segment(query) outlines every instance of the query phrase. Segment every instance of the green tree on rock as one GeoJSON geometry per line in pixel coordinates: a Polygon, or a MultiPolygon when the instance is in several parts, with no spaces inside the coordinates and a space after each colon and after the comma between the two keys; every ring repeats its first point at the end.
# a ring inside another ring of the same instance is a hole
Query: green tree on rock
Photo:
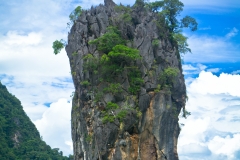
{"type": "Polygon", "coordinates": [[[113,47],[119,44],[125,44],[125,42],[122,38],[120,34],[120,31],[115,27],[110,26],[110,27],[107,28],[107,32],[102,36],[96,39],[89,42],[89,44],[93,44],[97,45],[98,50],[104,53],[107,53],[111,51],[113,47]]]}
{"type": "Polygon", "coordinates": [[[61,38],[60,42],[59,40],[54,41],[53,44],[52,48],[54,49],[54,53],[55,55],[59,54],[64,47],[65,45],[63,40],[61,38]]]}
{"type": "Polygon", "coordinates": [[[77,19],[81,14],[82,13],[82,9],[81,6],[76,7],[74,10],[73,10],[69,16],[70,22],[66,24],[69,26],[69,27],[74,24],[77,19]]]}
{"type": "Polygon", "coordinates": [[[177,0],[164,0],[162,1],[157,1],[149,3],[146,4],[147,8],[154,12],[158,12],[159,15],[165,19],[165,24],[167,24],[173,39],[177,42],[179,52],[183,54],[188,53],[186,52],[191,52],[191,50],[192,49],[188,48],[187,37],[184,36],[181,32],[182,32],[182,28],[190,28],[192,32],[193,31],[196,31],[197,29],[198,24],[195,19],[189,16],[186,16],[179,21],[177,18],[183,10],[184,5],[181,1],[177,0]]]}

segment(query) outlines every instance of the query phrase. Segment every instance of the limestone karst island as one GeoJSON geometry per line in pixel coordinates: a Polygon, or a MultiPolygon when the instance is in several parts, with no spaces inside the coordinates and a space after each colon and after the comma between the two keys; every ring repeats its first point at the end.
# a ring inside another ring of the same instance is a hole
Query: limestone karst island
{"type": "Polygon", "coordinates": [[[192,51],[188,48],[187,39],[181,33],[181,28],[188,27],[193,31],[197,29],[197,23],[192,17],[187,16],[180,20],[177,20],[177,16],[183,10],[183,4],[177,0],[168,0],[146,3],[142,0],[137,0],[133,6],[116,5],[112,0],[105,0],[103,5],[101,4],[88,10],[76,11],[72,13],[72,26],[70,31],[65,49],[69,58],[72,76],[75,88],[75,92],[72,104],[72,138],[74,150],[74,160],[132,160],[178,160],[177,147],[177,142],[180,131],[178,120],[179,113],[183,110],[183,116],[186,117],[185,103],[187,98],[184,78],[182,73],[181,54],[192,51]],[[74,20],[74,14],[80,14],[74,20]]]}

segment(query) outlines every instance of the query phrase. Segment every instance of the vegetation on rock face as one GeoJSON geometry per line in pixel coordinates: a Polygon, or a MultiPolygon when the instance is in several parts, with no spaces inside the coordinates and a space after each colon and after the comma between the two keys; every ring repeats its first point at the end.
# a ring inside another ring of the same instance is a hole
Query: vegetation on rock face
{"type": "Polygon", "coordinates": [[[128,89],[128,92],[129,90],[130,94],[135,95],[137,95],[137,92],[138,94],[140,90],[140,86],[144,83],[144,81],[141,74],[140,70],[135,68],[131,68],[129,72],[128,71],[128,75],[130,86],[128,89]]]}
{"type": "Polygon", "coordinates": [[[99,64],[98,60],[99,59],[91,54],[88,54],[83,57],[84,63],[84,72],[91,71],[89,72],[94,72],[96,73],[98,69],[99,64]]]}
{"type": "Polygon", "coordinates": [[[86,80],[84,82],[83,80],[80,84],[85,87],[89,86],[91,83],[86,80]]]}
{"type": "MultiPolygon", "coordinates": [[[[172,34],[172,38],[177,42],[179,52],[184,54],[188,52],[192,52],[190,48],[188,48],[187,37],[183,36],[181,32],[182,32],[181,28],[189,28],[193,31],[196,31],[198,24],[195,19],[189,16],[186,16],[179,21],[178,21],[177,17],[183,10],[184,5],[181,1],[177,0],[166,0],[151,2],[146,2],[143,0],[136,0],[136,1],[133,7],[141,8],[145,8],[157,13],[159,17],[159,19],[157,22],[158,27],[162,29],[166,24],[172,34]]],[[[119,37],[119,33],[115,27],[108,27],[108,32],[99,38],[90,42],[89,44],[94,44],[98,45],[98,50],[107,53],[117,44],[125,44],[124,40],[119,37]],[[100,45],[104,43],[106,45],[100,45]]],[[[131,11],[131,7],[127,7],[120,4],[120,5],[115,7],[115,10],[120,13],[122,13],[119,18],[125,22],[132,22],[131,11]]],[[[77,19],[81,14],[83,10],[82,10],[81,6],[77,6],[74,10],[69,16],[70,22],[66,24],[70,27],[73,25],[77,19]]],[[[61,49],[65,46],[62,40],[60,41],[56,40],[53,44],[54,54],[60,53],[61,49]]]]}
{"type": "Polygon", "coordinates": [[[122,87],[120,83],[113,83],[109,84],[110,85],[106,88],[104,88],[104,92],[108,92],[114,94],[112,95],[116,95],[123,92],[123,91],[122,87]]]}
{"type": "Polygon", "coordinates": [[[111,102],[108,102],[106,106],[105,111],[104,109],[101,113],[103,114],[102,122],[105,123],[110,122],[115,124],[120,127],[120,123],[122,123],[126,117],[126,116],[130,110],[134,110],[130,106],[126,105],[122,107],[121,107],[115,103],[111,102]],[[114,123],[117,119],[118,123],[119,124],[114,123]]]}
{"type": "Polygon", "coordinates": [[[178,76],[179,70],[180,69],[176,68],[169,67],[165,69],[164,70],[160,76],[159,75],[159,80],[161,85],[170,85],[174,82],[174,78],[176,78],[177,74],[178,76]]]}
{"type": "Polygon", "coordinates": [[[72,156],[66,157],[62,156],[62,152],[57,149],[53,149],[43,141],[40,137],[39,133],[34,125],[31,121],[27,116],[23,109],[19,100],[8,92],[5,86],[0,83],[0,159],[3,160],[48,160],[46,159],[53,160],[66,160],[73,159],[72,156]]]}
{"type": "MultiPolygon", "coordinates": [[[[90,77],[96,75],[100,78],[100,82],[97,83],[106,82],[109,84],[105,87],[104,92],[108,92],[114,95],[118,94],[122,92],[122,88],[120,83],[116,81],[120,75],[124,72],[127,76],[129,86],[126,91],[127,91],[129,95],[137,95],[140,90],[140,86],[144,83],[140,69],[137,67],[136,62],[141,59],[138,49],[131,48],[126,45],[127,41],[122,38],[121,33],[117,28],[113,26],[109,26],[106,33],[99,37],[89,42],[90,45],[96,45],[98,52],[99,50],[100,55],[89,54],[84,56],[84,70],[91,73],[90,77]]],[[[179,52],[184,54],[191,51],[188,47],[187,41],[187,37],[183,36],[181,28],[187,27],[194,31],[197,29],[197,23],[194,18],[187,16],[182,19],[178,21],[177,17],[183,9],[183,3],[178,0],[167,0],[151,2],[147,3],[142,0],[136,0],[136,1],[133,7],[138,10],[142,8],[144,10],[150,10],[156,14],[158,18],[156,22],[157,26],[159,27],[160,31],[169,30],[168,38],[172,38],[177,46],[179,52]]],[[[177,68],[168,67],[161,73],[158,79],[159,83],[154,91],[158,92],[161,90],[167,90],[169,93],[172,86],[175,82],[174,80],[179,73],[179,71],[177,68]]],[[[133,21],[133,18],[131,16],[131,7],[128,7],[121,5],[115,7],[116,12],[118,12],[120,17],[125,23],[129,23],[133,21]]],[[[116,117],[111,113],[106,112],[104,117],[104,122],[108,121],[113,122],[116,117]]],[[[153,49],[158,47],[159,43],[160,43],[159,39],[154,39],[152,42],[153,49]]],[[[95,95],[99,101],[103,97],[103,93],[98,91],[95,95]]],[[[89,85],[97,85],[93,82],[85,82],[89,85]]],[[[118,109],[118,107],[114,109],[118,109]]]]}
{"type": "Polygon", "coordinates": [[[165,68],[163,72],[162,72],[158,78],[159,82],[159,85],[157,89],[159,88],[165,90],[165,91],[170,92],[170,90],[172,87],[172,86],[174,83],[179,72],[179,69],[177,68],[167,67],[169,68],[165,68]]]}
{"type": "Polygon", "coordinates": [[[159,20],[157,21],[159,29],[160,28],[162,28],[165,24],[167,25],[169,30],[172,35],[173,39],[177,42],[178,46],[178,49],[180,53],[184,54],[188,52],[191,52],[190,48],[188,48],[187,37],[183,36],[181,28],[190,28],[192,32],[197,30],[197,28],[198,24],[195,19],[189,16],[186,16],[179,21],[178,22],[177,16],[182,12],[184,5],[181,1],[177,0],[164,0],[162,1],[157,1],[149,3],[145,3],[146,8],[150,9],[152,12],[156,12],[159,16],[159,20]]]}
{"type": "Polygon", "coordinates": [[[55,55],[59,54],[64,47],[65,45],[63,40],[61,38],[60,42],[59,40],[54,41],[53,44],[52,48],[54,49],[54,53],[55,55]]]}
{"type": "Polygon", "coordinates": [[[198,25],[195,19],[189,16],[185,16],[184,18],[180,20],[180,23],[177,18],[177,17],[183,10],[184,5],[181,1],[177,0],[165,0],[161,1],[158,1],[147,3],[144,5],[152,11],[164,16],[165,20],[165,23],[168,25],[171,32],[179,32],[179,29],[182,28],[189,28],[193,31],[197,30],[197,25],[198,25]]]}
{"type": "Polygon", "coordinates": [[[93,44],[97,45],[98,52],[99,51],[100,51],[104,53],[110,53],[108,52],[112,51],[113,47],[117,46],[115,45],[125,44],[125,41],[122,39],[119,31],[116,27],[111,26],[107,28],[107,32],[105,34],[98,38],[89,42],[89,44],[93,44]]]}
{"type": "MultiPolygon", "coordinates": [[[[87,63],[83,65],[89,69],[98,68],[102,68],[102,71],[103,75],[106,74],[105,76],[109,78],[109,77],[116,76],[120,73],[129,68],[136,68],[136,66],[131,66],[135,64],[136,60],[140,59],[139,51],[136,49],[126,46],[126,43],[122,38],[119,31],[118,31],[116,27],[111,26],[107,28],[107,32],[102,36],[96,39],[89,42],[89,44],[95,44],[100,52],[102,53],[100,58],[100,62],[98,66],[95,66],[87,67],[89,62],[93,62],[94,61],[90,59],[92,59],[93,55],[89,54],[89,55],[84,57],[84,59],[87,59],[87,63]]],[[[96,61],[94,60],[95,61],[94,65],[97,65],[96,61]]]]}
{"type": "Polygon", "coordinates": [[[81,14],[82,13],[82,9],[81,6],[76,7],[74,10],[73,10],[69,16],[70,22],[68,23],[67,24],[69,28],[74,24],[77,19],[81,14]]]}
{"type": "MultiPolygon", "coordinates": [[[[67,25],[69,28],[74,24],[77,19],[81,14],[82,13],[82,9],[81,6],[76,7],[74,10],[73,10],[69,16],[70,21],[71,22],[67,23],[67,25]]],[[[52,49],[53,47],[54,53],[55,55],[59,54],[64,47],[66,46],[66,42],[62,39],[59,41],[60,40],[55,40],[53,43],[52,49]]]]}
{"type": "Polygon", "coordinates": [[[190,28],[191,30],[192,31],[196,31],[198,26],[198,25],[195,19],[189,16],[185,16],[182,20],[181,18],[180,27],[181,28],[190,28]]]}
{"type": "Polygon", "coordinates": [[[184,36],[180,33],[175,33],[174,35],[173,33],[173,38],[177,41],[178,47],[179,52],[183,54],[185,54],[192,51],[190,50],[192,49],[188,48],[187,37],[184,36]]]}
{"type": "MultiPolygon", "coordinates": [[[[129,94],[137,95],[143,82],[142,76],[136,64],[137,60],[141,59],[141,57],[138,50],[133,48],[128,47],[125,40],[121,36],[119,30],[115,27],[111,26],[107,28],[107,32],[103,35],[96,39],[89,42],[90,45],[95,45],[100,53],[99,62],[97,61],[98,57],[95,57],[91,54],[86,55],[83,59],[85,60],[84,68],[89,71],[94,75],[98,75],[100,81],[99,83],[103,82],[107,82],[108,85],[102,90],[106,93],[110,93],[116,96],[123,92],[121,85],[117,80],[123,72],[126,72],[129,80],[130,85],[128,89],[129,94]]],[[[109,101],[106,106],[104,111],[102,111],[103,117],[103,123],[109,122],[113,122],[116,120],[123,121],[123,120],[127,113],[127,110],[120,107],[116,104],[109,101]]],[[[95,97],[94,101],[99,101],[103,97],[98,95],[103,95],[99,91],[95,93],[95,97]]]]}
{"type": "Polygon", "coordinates": [[[124,21],[126,23],[131,23],[132,22],[131,11],[131,7],[129,6],[124,6],[120,4],[120,5],[115,7],[115,10],[120,14],[119,19],[124,21]]]}

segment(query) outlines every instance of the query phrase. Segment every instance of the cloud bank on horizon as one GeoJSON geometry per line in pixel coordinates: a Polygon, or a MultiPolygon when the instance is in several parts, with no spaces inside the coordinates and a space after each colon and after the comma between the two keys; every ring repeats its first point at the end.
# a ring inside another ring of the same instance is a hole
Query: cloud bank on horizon
{"type": "Polygon", "coordinates": [[[229,159],[236,160],[240,158],[240,145],[239,147],[240,139],[240,127],[239,129],[240,121],[240,84],[238,83],[240,80],[240,75],[234,75],[225,73],[221,73],[219,77],[212,73],[202,70],[198,77],[192,80],[187,86],[188,95],[189,99],[186,106],[188,110],[193,114],[186,119],[180,119],[180,123],[184,124],[181,131],[179,139],[178,148],[180,159],[210,159],[229,159]]]}
{"type": "MultiPolygon", "coordinates": [[[[103,2],[103,0],[84,0],[80,1],[68,0],[43,0],[39,1],[21,0],[18,1],[10,0],[0,2],[0,20],[2,24],[0,28],[0,79],[2,83],[6,85],[10,92],[20,99],[26,113],[35,124],[44,140],[53,148],[59,148],[63,151],[64,155],[72,154],[72,149],[70,128],[71,98],[70,96],[74,90],[72,82],[68,60],[64,50],[59,55],[55,56],[52,49],[52,42],[57,39],[66,39],[68,30],[67,28],[68,16],[77,5],[81,5],[85,9],[103,2]]],[[[240,49],[239,42],[240,38],[239,34],[240,24],[232,18],[240,16],[240,11],[238,8],[240,1],[236,0],[229,1],[222,0],[220,4],[217,0],[210,1],[204,0],[199,1],[185,0],[181,0],[185,5],[184,15],[188,14],[196,18],[199,24],[199,30],[193,33],[186,31],[185,34],[189,37],[188,42],[193,54],[187,54],[184,58],[185,63],[183,66],[186,82],[189,100],[186,107],[192,114],[187,120],[180,118],[180,122],[185,124],[182,128],[179,140],[178,149],[180,160],[191,160],[204,159],[208,160],[217,159],[229,159],[231,160],[240,159],[240,131],[239,127],[240,119],[240,92],[239,79],[240,68],[232,63],[236,63],[240,62],[240,49]],[[227,21],[229,23],[223,23],[220,18],[227,21]],[[222,64],[228,61],[228,66],[222,64]],[[219,65],[213,65],[216,63],[222,63],[219,65]]],[[[115,3],[129,4],[132,5],[135,0],[116,0],[115,3]]]]}

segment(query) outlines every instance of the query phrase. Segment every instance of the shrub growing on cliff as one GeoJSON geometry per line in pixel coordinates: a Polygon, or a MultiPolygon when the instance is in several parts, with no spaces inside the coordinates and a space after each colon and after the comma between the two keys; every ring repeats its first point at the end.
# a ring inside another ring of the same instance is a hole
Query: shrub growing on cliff
{"type": "Polygon", "coordinates": [[[177,41],[178,47],[179,52],[183,54],[188,53],[186,52],[191,52],[191,50],[192,49],[188,48],[187,37],[184,36],[180,33],[175,33],[174,35],[173,33],[173,38],[177,41]]]}
{"type": "Polygon", "coordinates": [[[113,47],[111,52],[108,53],[108,55],[113,63],[117,64],[122,67],[125,65],[128,65],[129,66],[131,62],[136,60],[140,58],[139,51],[136,49],[130,48],[124,45],[117,45],[113,47]]]}
{"type": "Polygon", "coordinates": [[[143,8],[145,5],[145,4],[144,0],[136,0],[134,6],[135,7],[143,8]]]}
{"type": "Polygon", "coordinates": [[[84,62],[84,66],[83,66],[84,68],[84,72],[89,71],[95,73],[97,72],[99,65],[98,58],[91,54],[88,54],[83,57],[84,62]]]}
{"type": "Polygon", "coordinates": [[[86,134],[86,140],[88,143],[92,143],[91,142],[93,139],[93,135],[88,134],[87,136],[86,134]]]}
{"type": "MultiPolygon", "coordinates": [[[[96,67],[100,69],[101,74],[100,76],[106,81],[110,83],[114,81],[114,77],[115,78],[121,74],[124,70],[127,71],[128,75],[130,75],[133,69],[137,73],[134,78],[129,77],[130,83],[130,92],[136,94],[137,92],[140,88],[140,82],[142,82],[141,77],[141,72],[138,71],[137,66],[133,66],[135,65],[137,60],[141,58],[141,57],[138,50],[133,48],[131,48],[125,45],[125,42],[120,35],[119,29],[118,31],[115,27],[108,27],[107,32],[102,36],[96,39],[89,42],[89,44],[93,44],[97,45],[98,50],[102,51],[102,55],[100,58],[100,62],[98,67],[96,67]]],[[[83,66],[88,69],[88,63],[87,63],[83,66]]]]}
{"type": "Polygon", "coordinates": [[[127,23],[130,23],[132,20],[131,14],[131,10],[130,6],[124,6],[120,4],[120,5],[115,7],[115,9],[120,15],[119,16],[119,20],[121,20],[122,22],[122,20],[127,23]]]}
{"type": "Polygon", "coordinates": [[[116,104],[117,103],[108,102],[106,106],[106,109],[103,111],[102,112],[103,116],[102,121],[104,123],[110,122],[114,122],[116,118],[115,112],[114,111],[120,107],[116,104]]]}
{"type": "Polygon", "coordinates": [[[164,86],[166,88],[170,88],[174,82],[175,78],[178,74],[179,73],[179,69],[177,68],[169,67],[165,69],[164,70],[160,75],[158,78],[160,85],[163,90],[164,86]]]}
{"type": "Polygon", "coordinates": [[[189,16],[185,16],[184,18],[180,20],[180,26],[181,28],[185,27],[186,28],[190,28],[192,32],[193,31],[196,31],[198,26],[198,24],[195,19],[189,16]]]}
{"type": "Polygon", "coordinates": [[[69,16],[70,22],[68,23],[67,24],[70,29],[71,25],[73,25],[77,19],[81,14],[82,13],[82,9],[81,6],[76,7],[74,10],[73,10],[69,16]]]}
{"type": "Polygon", "coordinates": [[[165,17],[165,21],[168,25],[171,32],[178,32],[179,30],[179,28],[188,27],[193,31],[197,30],[197,25],[198,25],[195,19],[189,16],[185,16],[184,18],[180,20],[180,23],[177,18],[177,17],[183,9],[184,5],[181,1],[177,0],[164,0],[162,1],[157,1],[149,3],[146,3],[146,7],[150,9],[150,10],[154,12],[158,12],[165,17]]]}
{"type": "Polygon", "coordinates": [[[122,90],[123,92],[122,87],[120,83],[112,83],[110,84],[109,85],[109,86],[105,88],[104,87],[104,92],[109,92],[113,94],[114,95],[116,95],[122,92],[122,90]]]}
{"type": "MultiPolygon", "coordinates": [[[[82,12],[81,6],[79,6],[75,8],[74,11],[73,10],[69,16],[70,22],[66,24],[68,25],[67,26],[70,28],[81,14],[82,12]]],[[[56,56],[59,52],[60,54],[61,49],[63,49],[66,44],[66,43],[62,38],[59,42],[59,40],[54,41],[53,44],[52,48],[54,49],[54,53],[56,56]]]]}
{"type": "Polygon", "coordinates": [[[86,80],[81,82],[80,81],[80,85],[81,85],[85,87],[89,86],[90,85],[92,84],[86,80]]]}
{"type": "Polygon", "coordinates": [[[127,115],[130,109],[131,110],[132,110],[131,106],[130,106],[126,104],[121,108],[120,107],[120,106],[115,103],[109,102],[108,102],[104,111],[102,111],[103,116],[102,121],[103,123],[107,123],[108,122],[112,123],[116,121],[118,121],[119,123],[115,123],[113,124],[119,125],[120,128],[120,123],[121,122],[123,122],[127,115]]]}
{"type": "Polygon", "coordinates": [[[122,38],[120,34],[119,29],[118,31],[116,27],[113,27],[111,26],[107,28],[107,32],[105,34],[98,38],[89,42],[89,44],[93,44],[97,45],[97,49],[102,52],[105,53],[107,53],[111,51],[114,46],[121,44],[125,44],[125,42],[122,38]]]}
{"type": "Polygon", "coordinates": [[[140,88],[144,81],[142,78],[141,73],[138,69],[134,68],[131,68],[128,73],[128,75],[130,86],[128,89],[128,92],[129,90],[130,94],[135,95],[140,91],[140,88]]]}
{"type": "Polygon", "coordinates": [[[164,5],[164,1],[156,1],[154,2],[148,3],[147,2],[146,7],[152,11],[152,12],[156,12],[160,10],[163,6],[164,5]]]}
{"type": "Polygon", "coordinates": [[[54,41],[53,44],[52,48],[54,49],[54,53],[56,56],[59,52],[60,54],[60,52],[64,47],[65,45],[63,40],[61,38],[60,42],[59,40],[54,41]]]}
{"type": "Polygon", "coordinates": [[[159,42],[161,42],[157,39],[154,39],[152,42],[152,44],[153,48],[157,48],[159,46],[159,42]]]}
{"type": "Polygon", "coordinates": [[[153,12],[158,12],[159,19],[157,21],[157,25],[160,30],[164,30],[164,24],[167,24],[168,28],[170,31],[170,35],[175,42],[177,42],[179,52],[184,54],[191,51],[188,47],[187,41],[187,37],[186,37],[181,34],[182,30],[180,29],[185,28],[190,28],[192,32],[193,31],[197,31],[198,24],[195,19],[189,16],[186,16],[179,21],[177,17],[183,9],[184,5],[181,1],[177,0],[164,0],[162,1],[157,1],[149,3],[146,3],[146,7],[152,11],[153,12]]]}
{"type": "Polygon", "coordinates": [[[79,6],[74,9],[74,10],[69,16],[70,21],[74,22],[74,20],[75,22],[80,15],[81,15],[82,11],[82,10],[81,6],[79,6]]]}
{"type": "Polygon", "coordinates": [[[136,94],[140,89],[141,84],[142,86],[143,80],[141,76],[141,73],[137,67],[138,66],[132,66],[136,61],[136,60],[141,58],[138,50],[122,45],[115,45],[117,46],[113,47],[112,51],[107,54],[104,54],[101,59],[102,69],[103,67],[103,72],[109,80],[106,81],[108,81],[112,79],[116,76],[123,72],[125,70],[127,73],[128,78],[130,85],[129,89],[128,89],[131,94],[136,94]]]}

